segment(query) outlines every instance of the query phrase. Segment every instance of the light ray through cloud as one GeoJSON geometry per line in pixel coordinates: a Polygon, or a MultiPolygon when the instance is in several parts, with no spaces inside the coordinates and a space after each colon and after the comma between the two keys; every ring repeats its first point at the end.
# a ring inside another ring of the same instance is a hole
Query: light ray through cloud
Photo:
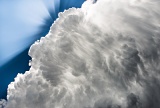
{"type": "MultiPolygon", "coordinates": [[[[45,19],[47,18],[51,18],[51,17],[46,6],[45,5],[42,1],[43,0],[30,0],[26,1],[14,1],[11,6],[8,6],[12,3],[8,4],[7,5],[7,1],[5,2],[0,3],[0,5],[6,5],[6,7],[10,8],[5,11],[11,11],[9,15],[5,14],[4,18],[6,18],[5,21],[5,26],[1,26],[0,29],[1,33],[0,34],[0,40],[1,46],[0,46],[2,53],[1,51],[0,62],[1,60],[0,66],[1,66],[12,58],[20,53],[25,49],[30,46],[30,44],[34,42],[36,38],[34,35],[38,32],[38,27],[45,24],[45,19]],[[27,40],[24,39],[27,38],[27,40]]],[[[53,8],[54,10],[54,6],[53,4],[53,8]]],[[[4,10],[6,9],[2,9],[4,10]]],[[[7,13],[9,12],[5,12],[7,13]]],[[[2,19],[1,21],[3,21],[2,19]]]]}
{"type": "MultiPolygon", "coordinates": [[[[44,37],[37,41],[30,47],[29,54],[32,59],[30,63],[31,68],[23,74],[19,73],[13,82],[8,85],[7,100],[0,101],[0,108],[20,108],[159,108],[160,104],[160,59],[160,26],[160,14],[156,12],[160,12],[160,2],[157,0],[147,0],[143,1],[135,0],[99,0],[95,3],[91,0],[90,1],[86,1],[80,9],[73,8],[69,9],[64,12],[59,14],[59,18],[52,25],[48,34],[44,37]]],[[[47,21],[51,21],[48,18],[47,21]]]]}
{"type": "Polygon", "coordinates": [[[28,50],[31,44],[41,37],[46,35],[48,32],[52,24],[57,17],[59,12],[72,7],[81,7],[81,5],[85,0],[54,0],[20,0],[16,0],[12,1],[8,0],[0,0],[0,89],[0,98],[5,98],[7,87],[10,82],[13,81],[14,77],[19,73],[22,73],[29,69],[28,62],[30,58],[28,55],[28,50]]]}

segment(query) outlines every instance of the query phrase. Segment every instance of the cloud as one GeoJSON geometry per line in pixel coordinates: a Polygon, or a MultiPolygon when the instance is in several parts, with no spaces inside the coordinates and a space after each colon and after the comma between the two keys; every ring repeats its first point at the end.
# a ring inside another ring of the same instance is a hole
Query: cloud
{"type": "Polygon", "coordinates": [[[54,22],[48,35],[32,45],[30,49],[29,54],[32,58],[30,70],[23,74],[18,74],[14,82],[11,83],[8,88],[7,104],[6,108],[158,108],[160,105],[160,82],[159,78],[160,76],[160,48],[160,19],[159,9],[160,3],[158,0],[102,0],[98,0],[96,3],[91,5],[88,1],[84,3],[81,9],[77,9],[73,8],[59,14],[59,18],[54,22]]]}
{"type": "Polygon", "coordinates": [[[1,101],[0,99],[0,108],[4,108],[6,105],[6,100],[2,99],[1,101]]]}

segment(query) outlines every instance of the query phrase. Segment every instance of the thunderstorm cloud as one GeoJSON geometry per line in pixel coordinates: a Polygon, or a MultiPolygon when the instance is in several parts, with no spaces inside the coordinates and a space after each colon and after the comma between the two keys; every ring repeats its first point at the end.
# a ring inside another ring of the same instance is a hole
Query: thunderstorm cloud
{"type": "Polygon", "coordinates": [[[159,0],[95,0],[97,1],[87,0],[80,9],[72,8],[59,14],[59,18],[53,24],[47,36],[34,43],[30,48],[29,55],[33,58],[30,62],[31,67],[29,71],[25,72],[25,74],[18,74],[14,81],[8,86],[7,104],[5,100],[0,101],[0,108],[20,108],[159,108],[160,104],[160,27],[160,4],[159,0]]]}

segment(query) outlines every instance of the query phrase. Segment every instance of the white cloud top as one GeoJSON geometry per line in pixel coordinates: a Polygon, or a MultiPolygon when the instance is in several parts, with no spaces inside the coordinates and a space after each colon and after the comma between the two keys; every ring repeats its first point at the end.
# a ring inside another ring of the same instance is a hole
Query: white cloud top
{"type": "Polygon", "coordinates": [[[157,0],[98,0],[95,4],[89,5],[89,1],[83,4],[82,8],[78,9],[73,8],[59,14],[59,19],[56,20],[52,26],[47,36],[36,42],[30,48],[29,54],[32,58],[30,70],[23,74],[18,74],[14,82],[11,83],[8,88],[8,98],[6,108],[159,108],[160,104],[160,46],[160,2],[157,0]]]}

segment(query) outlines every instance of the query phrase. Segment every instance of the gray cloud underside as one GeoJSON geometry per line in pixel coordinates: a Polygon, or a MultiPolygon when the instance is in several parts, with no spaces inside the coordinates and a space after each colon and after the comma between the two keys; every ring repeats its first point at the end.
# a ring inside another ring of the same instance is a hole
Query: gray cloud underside
{"type": "Polygon", "coordinates": [[[2,99],[0,101],[0,108],[4,108],[5,107],[7,103],[6,100],[2,99]]]}
{"type": "Polygon", "coordinates": [[[77,9],[73,8],[68,10],[63,13],[59,14],[59,19],[56,20],[52,26],[48,35],[44,38],[32,45],[30,49],[29,54],[32,58],[30,70],[23,74],[19,74],[15,79],[15,81],[10,84],[8,90],[8,100],[6,108],[159,108],[160,104],[160,27],[160,2],[156,0],[99,0],[96,3],[91,5],[89,2],[84,3],[81,9],[77,9]]]}

